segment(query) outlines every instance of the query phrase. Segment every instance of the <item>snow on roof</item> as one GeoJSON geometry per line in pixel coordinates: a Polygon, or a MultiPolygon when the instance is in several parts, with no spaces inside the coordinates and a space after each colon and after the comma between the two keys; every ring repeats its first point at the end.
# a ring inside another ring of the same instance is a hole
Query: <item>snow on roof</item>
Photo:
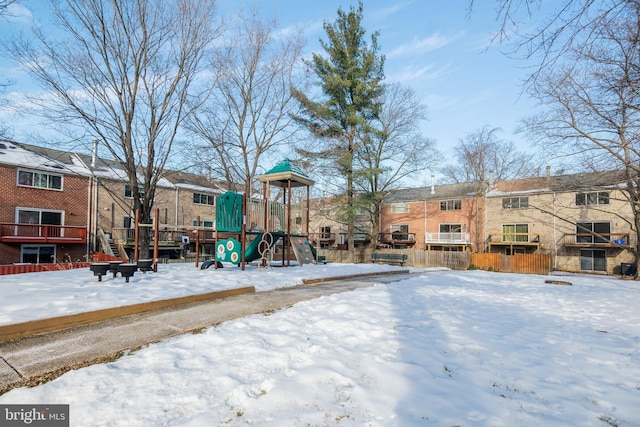
{"type": "Polygon", "coordinates": [[[534,194],[547,193],[553,191],[548,188],[536,188],[538,189],[521,190],[507,191],[503,191],[495,189],[487,192],[487,197],[499,197],[518,194],[534,194]]]}
{"type": "Polygon", "coordinates": [[[18,144],[7,141],[0,141],[0,163],[24,168],[62,173],[78,173],[83,169],[73,164],[68,164],[48,157],[23,148],[18,144]]]}

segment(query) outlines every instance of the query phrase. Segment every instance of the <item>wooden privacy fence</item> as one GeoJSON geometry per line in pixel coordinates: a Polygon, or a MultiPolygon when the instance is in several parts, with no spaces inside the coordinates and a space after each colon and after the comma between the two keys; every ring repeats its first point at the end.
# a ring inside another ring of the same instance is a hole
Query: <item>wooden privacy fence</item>
{"type": "Polygon", "coordinates": [[[492,253],[475,253],[471,255],[471,266],[481,269],[486,270],[514,273],[535,274],[547,275],[551,270],[551,256],[548,254],[523,254],[507,255],[492,253]]]}
{"type": "MultiPolygon", "coordinates": [[[[471,254],[467,252],[455,251],[427,251],[416,249],[387,249],[375,251],[381,253],[386,253],[407,254],[407,260],[404,266],[421,267],[445,267],[458,270],[466,270],[470,264],[471,254]]],[[[318,254],[326,257],[327,261],[338,262],[347,262],[348,256],[348,252],[334,249],[319,249],[318,254]]],[[[354,263],[370,263],[373,251],[370,249],[356,249],[354,263]]]]}
{"type": "MultiPolygon", "coordinates": [[[[375,251],[382,253],[391,253],[406,254],[408,258],[405,265],[415,267],[444,267],[459,270],[465,270],[471,267],[486,270],[515,273],[548,275],[551,270],[551,256],[547,254],[518,254],[509,256],[496,253],[473,253],[457,251],[428,251],[417,249],[387,249],[375,251]]],[[[328,261],[337,262],[347,262],[348,256],[347,252],[333,249],[319,249],[319,255],[325,256],[328,261]]],[[[371,263],[372,249],[356,249],[354,263],[371,263]]]]}

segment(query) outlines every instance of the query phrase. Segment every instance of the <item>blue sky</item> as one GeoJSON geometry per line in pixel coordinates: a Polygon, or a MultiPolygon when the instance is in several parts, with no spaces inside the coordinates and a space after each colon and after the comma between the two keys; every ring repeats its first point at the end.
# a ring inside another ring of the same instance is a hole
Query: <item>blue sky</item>
{"type": "MultiPolygon", "coordinates": [[[[424,135],[437,140],[438,148],[449,157],[456,142],[467,134],[486,125],[503,128],[500,137],[515,142],[523,151],[527,146],[523,138],[513,132],[521,118],[533,112],[533,103],[522,95],[522,81],[526,76],[526,63],[508,58],[500,52],[501,45],[489,46],[489,40],[498,28],[494,1],[475,1],[474,12],[468,16],[468,0],[406,0],[400,1],[364,0],[364,25],[368,33],[379,31],[380,52],[386,56],[385,74],[389,82],[398,82],[413,89],[427,107],[429,118],[422,126],[424,135]]],[[[275,17],[282,28],[303,27],[307,42],[305,54],[319,51],[319,39],[324,38],[323,21],[334,21],[338,7],[348,10],[351,3],[357,6],[357,2],[339,1],[262,0],[255,2],[265,16],[275,17]]],[[[33,120],[0,111],[0,120],[13,124],[13,138],[23,142],[34,131],[33,120]]],[[[15,84],[8,90],[14,94],[11,99],[17,100],[20,90],[32,89],[13,63],[2,61],[0,73],[14,80],[15,84]]],[[[250,0],[218,0],[221,13],[232,17],[238,7],[249,4],[250,0]]],[[[26,15],[14,17],[11,22],[1,22],[0,34],[20,30],[28,20],[26,15]]],[[[35,9],[45,2],[36,0],[21,0],[22,5],[38,14],[44,11],[35,9]]]]}
{"type": "MultiPolygon", "coordinates": [[[[413,89],[427,107],[429,118],[422,126],[424,135],[437,140],[439,149],[449,158],[452,153],[452,147],[467,134],[486,125],[501,128],[500,137],[515,142],[521,150],[527,150],[528,145],[522,136],[514,133],[520,119],[532,113],[535,104],[522,94],[522,82],[527,76],[525,62],[509,58],[499,51],[509,47],[496,44],[490,45],[490,40],[499,28],[496,11],[496,2],[492,0],[475,1],[473,13],[468,13],[469,0],[364,0],[364,25],[368,34],[378,30],[381,53],[386,56],[385,73],[388,81],[398,82],[413,89]]],[[[319,38],[326,39],[322,21],[334,21],[339,7],[348,10],[351,5],[357,6],[357,0],[349,1],[330,0],[302,2],[298,0],[263,0],[258,3],[265,15],[275,17],[281,27],[298,26],[303,27],[307,42],[305,53],[320,52],[319,38]]],[[[224,11],[232,11],[238,7],[238,0],[223,0],[219,3],[224,11]]]]}

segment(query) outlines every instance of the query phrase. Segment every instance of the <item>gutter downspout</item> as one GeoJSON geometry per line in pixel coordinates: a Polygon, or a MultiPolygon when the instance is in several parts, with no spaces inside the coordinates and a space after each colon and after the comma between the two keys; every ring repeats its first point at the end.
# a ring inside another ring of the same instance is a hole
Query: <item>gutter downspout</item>
{"type": "Polygon", "coordinates": [[[556,231],[557,233],[556,226],[557,226],[556,221],[557,221],[556,208],[557,194],[554,190],[553,195],[553,230],[554,252],[554,270],[557,270],[557,254],[558,250],[557,245],[557,236],[556,231]]]}
{"type": "Polygon", "coordinates": [[[176,186],[175,195],[175,213],[174,226],[174,230],[177,231],[178,229],[179,208],[179,187],[176,186]]]}
{"type": "Polygon", "coordinates": [[[93,238],[91,237],[93,217],[93,209],[92,205],[93,199],[93,184],[94,178],[93,173],[89,177],[87,197],[88,195],[87,204],[87,230],[86,253],[86,258],[87,262],[91,262],[91,249],[93,238]]]}
{"type": "Polygon", "coordinates": [[[96,167],[97,160],[98,140],[93,140],[93,145],[91,163],[91,169],[93,180],[93,221],[93,228],[92,241],[93,251],[97,251],[97,245],[96,238],[97,234],[98,208],[98,178],[95,176],[94,171],[96,167]]]}

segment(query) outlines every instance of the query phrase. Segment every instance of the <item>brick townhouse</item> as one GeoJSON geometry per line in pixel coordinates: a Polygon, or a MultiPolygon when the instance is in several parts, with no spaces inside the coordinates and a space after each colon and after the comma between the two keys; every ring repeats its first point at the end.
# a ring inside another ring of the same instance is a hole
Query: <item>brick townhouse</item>
{"type": "Polygon", "coordinates": [[[619,185],[623,180],[618,172],[603,172],[553,176],[548,173],[543,177],[500,182],[486,194],[486,207],[487,251],[507,254],[520,253],[547,253],[552,255],[554,268],[562,271],[619,274],[624,265],[633,262],[634,258],[630,250],[631,246],[636,244],[635,236],[632,232],[633,217],[629,204],[619,185]]]}
{"type": "MultiPolygon", "coordinates": [[[[372,230],[367,213],[356,214],[356,246],[374,245],[383,248],[412,248],[418,250],[489,252],[506,254],[529,253],[546,253],[552,255],[554,269],[576,272],[619,273],[633,262],[631,247],[636,244],[631,210],[619,185],[621,176],[614,172],[551,176],[548,170],[546,176],[489,183],[448,184],[395,190],[382,203],[378,230],[372,230]]],[[[0,194],[0,263],[43,263],[67,260],[84,260],[94,249],[131,257],[135,224],[131,191],[122,171],[112,162],[91,156],[0,140],[0,180],[3,190],[0,194]]],[[[167,171],[158,184],[155,200],[162,257],[179,257],[184,247],[182,239],[196,228],[213,231],[215,220],[215,196],[227,190],[206,177],[175,171],[167,171]]],[[[337,219],[340,198],[313,199],[310,206],[310,241],[321,247],[346,249],[346,226],[337,219]]]]}
{"type": "MultiPolygon", "coordinates": [[[[79,153],[70,153],[49,148],[0,140],[0,179],[4,189],[0,194],[0,264],[17,263],[46,263],[67,260],[86,260],[94,249],[130,258],[133,252],[135,224],[131,190],[123,172],[116,164],[107,160],[79,153]]],[[[161,256],[178,258],[184,249],[182,236],[196,228],[212,229],[215,222],[215,196],[223,192],[223,187],[205,177],[177,171],[166,171],[165,176],[159,181],[154,201],[159,214],[161,256]]],[[[147,227],[146,231],[151,232],[153,228],[147,227]]]]}
{"type": "Polygon", "coordinates": [[[393,192],[385,198],[382,208],[378,242],[380,246],[400,248],[415,248],[429,250],[467,251],[476,252],[482,245],[484,206],[483,192],[485,187],[475,184],[463,183],[465,184],[450,184],[399,190],[393,192]]]}
{"type": "MultiPolygon", "coordinates": [[[[619,173],[613,172],[576,174],[552,176],[547,169],[547,176],[480,184],[473,183],[434,185],[428,187],[399,189],[392,192],[383,200],[380,218],[380,229],[374,232],[364,219],[359,225],[360,229],[377,236],[375,245],[379,248],[503,253],[507,255],[543,253],[552,255],[553,268],[571,272],[618,274],[632,263],[634,258],[630,249],[636,242],[631,227],[633,220],[631,209],[619,185],[621,181],[619,173]]],[[[312,203],[311,228],[320,238],[323,248],[337,248],[335,232],[345,227],[330,218],[337,205],[328,199],[312,203]]]]}
{"type": "Polygon", "coordinates": [[[86,260],[87,248],[87,231],[89,178],[83,165],[72,160],[72,156],[67,153],[65,161],[57,160],[38,154],[10,141],[0,141],[0,183],[2,190],[0,194],[0,264],[15,263],[44,263],[81,260],[86,260]]]}

